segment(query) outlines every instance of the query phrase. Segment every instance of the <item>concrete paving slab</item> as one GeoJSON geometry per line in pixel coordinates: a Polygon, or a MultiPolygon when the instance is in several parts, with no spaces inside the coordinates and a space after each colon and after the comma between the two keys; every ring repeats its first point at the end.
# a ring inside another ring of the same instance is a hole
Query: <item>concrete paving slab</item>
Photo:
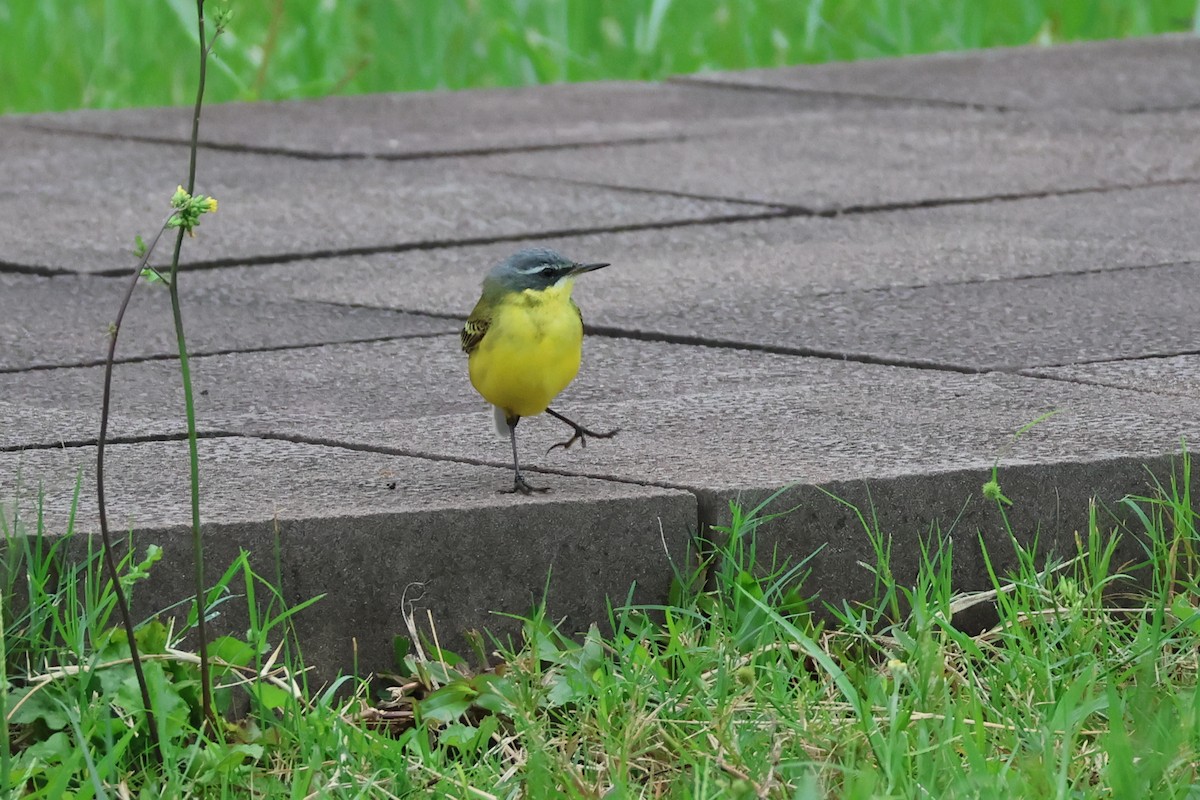
{"type": "MultiPolygon", "coordinates": [[[[524,423],[522,446],[527,467],[691,488],[700,500],[701,530],[728,523],[730,501],[752,507],[782,487],[794,486],[771,507],[775,511],[799,509],[763,529],[759,552],[777,552],[794,562],[812,556],[809,588],[833,604],[870,599],[875,577],[859,565],[874,552],[858,511],[895,541],[892,566],[900,581],[913,580],[918,567],[916,542],[936,531],[952,531],[956,591],[976,590],[989,586],[977,541],[981,534],[1000,572],[1017,563],[1002,518],[980,492],[997,464],[1002,488],[1016,505],[1007,511],[1016,537],[1028,547],[1037,533],[1042,554],[1074,555],[1074,531],[1085,530],[1092,498],[1099,498],[1105,531],[1124,524],[1130,531],[1117,562],[1141,560],[1135,522],[1118,503],[1127,493],[1147,493],[1147,465],[1162,480],[1181,441],[1200,435],[1200,401],[996,374],[971,376],[798,358],[810,374],[767,385],[729,380],[727,389],[664,398],[568,405],[573,417],[594,428],[621,427],[621,435],[580,450],[542,455],[565,431],[551,419],[524,423]],[[1060,411],[1013,441],[1018,430],[1051,411],[1060,411]]],[[[344,436],[410,442],[417,452],[459,457],[491,452],[488,463],[503,464],[504,446],[476,417],[441,416],[381,425],[362,423],[344,436]]]]}
{"type": "MultiPolygon", "coordinates": [[[[564,395],[562,410],[594,428],[621,427],[616,439],[542,457],[548,447],[569,431],[555,420],[539,418],[522,428],[522,451],[530,455],[528,466],[703,490],[731,491],[782,486],[792,482],[814,484],[988,468],[999,458],[1007,465],[1124,457],[1148,457],[1174,451],[1181,434],[1200,424],[1200,397],[1183,404],[1179,398],[1002,374],[972,375],[781,356],[761,361],[765,354],[742,353],[759,378],[739,383],[723,375],[727,388],[640,399],[575,400],[564,395]],[[1014,447],[1012,434],[1047,412],[1063,412],[1026,433],[1014,447]],[[791,360],[791,372],[772,380],[769,368],[791,360]]],[[[483,415],[390,419],[346,418],[337,439],[354,444],[403,441],[418,454],[471,459],[490,453],[486,463],[506,464],[508,444],[494,435],[483,415]]],[[[685,352],[695,372],[702,370],[705,359],[689,350],[685,352]]]]}
{"type": "MultiPolygon", "coordinates": [[[[227,289],[188,286],[193,275],[181,277],[181,301],[190,352],[197,354],[233,350],[275,348],[398,336],[420,336],[456,331],[459,326],[452,322],[376,309],[357,309],[289,299],[266,291],[250,294],[227,289]]],[[[0,373],[46,366],[103,363],[107,353],[107,334],[127,285],[127,280],[76,276],[45,277],[25,275],[8,275],[0,285],[0,373]]],[[[117,352],[118,358],[164,357],[176,354],[177,346],[168,294],[162,284],[138,285],[124,321],[117,352]]]]}
{"type": "Polygon", "coordinates": [[[1170,357],[1134,359],[1029,370],[1030,374],[1149,392],[1194,398],[1200,396],[1200,353],[1194,353],[1170,357]]]}
{"type": "Polygon", "coordinates": [[[1200,178],[1200,158],[1192,144],[1200,132],[1200,115],[1125,115],[1096,111],[1015,114],[927,108],[815,112],[774,121],[754,121],[735,131],[686,141],[600,148],[585,154],[558,152],[516,153],[478,159],[479,166],[503,173],[705,197],[790,205],[819,212],[1021,194],[1055,192],[1200,178]]]}
{"type": "MultiPolygon", "coordinates": [[[[1009,369],[1195,351],[1193,317],[1196,299],[1200,239],[1186,233],[1198,204],[1194,193],[1180,187],[847,217],[833,220],[799,219],[586,237],[546,242],[581,260],[611,260],[615,266],[579,282],[575,294],[589,327],[614,334],[657,337],[970,370],[1009,369]],[[1114,299],[1120,297],[1122,324],[1113,324],[1114,299]]],[[[476,299],[482,266],[502,258],[514,246],[494,246],[232,270],[201,277],[255,291],[265,286],[282,294],[464,317],[476,299]],[[429,289],[414,294],[407,287],[422,280],[429,289]],[[352,283],[339,278],[350,269],[359,277],[352,283]]]]}
{"type": "MultiPolygon", "coordinates": [[[[770,117],[817,108],[877,106],[888,101],[816,96],[775,96],[730,88],[614,81],[606,82],[448,92],[422,92],[335,97],[300,101],[215,104],[204,108],[201,132],[205,145],[331,157],[364,155],[397,158],[529,148],[558,148],[612,142],[676,138],[723,121],[770,117]]],[[[112,136],[187,142],[191,134],[191,109],[146,108],[115,111],[88,110],[12,117],[13,123],[112,136]]]]}
{"type": "MultiPolygon", "coordinates": [[[[423,243],[531,235],[549,231],[612,227],[762,212],[762,208],[569,185],[551,185],[484,173],[463,162],[316,161],[245,153],[209,152],[200,159],[197,191],[219,198],[220,210],[205,222],[183,253],[186,263],[221,261],[391,247],[423,243]]],[[[0,180],[6,190],[0,197],[0,264],[79,272],[102,272],[129,268],[135,233],[149,239],[166,215],[168,200],[187,167],[186,147],[99,140],[70,134],[50,134],[8,128],[0,141],[0,180]]]]}
{"type": "MultiPolygon", "coordinates": [[[[457,333],[440,337],[194,358],[191,362],[198,421],[208,429],[338,439],[356,419],[372,424],[450,414],[476,414],[472,427],[487,428],[492,424],[487,404],[471,389],[457,333]]],[[[688,392],[717,391],[734,381],[758,387],[806,374],[803,359],[722,349],[593,337],[586,342],[586,360],[580,376],[562,396],[564,407],[603,401],[616,395],[649,401],[688,392]]],[[[48,370],[0,375],[0,395],[26,408],[48,408],[65,418],[56,419],[56,427],[40,426],[22,444],[46,446],[60,441],[93,442],[99,425],[98,398],[102,389],[103,369],[92,368],[48,370]]],[[[117,365],[113,377],[114,408],[121,416],[110,423],[110,436],[178,435],[185,432],[183,402],[175,363],[155,361],[117,365]]],[[[371,445],[402,451],[412,444],[403,439],[373,439],[371,445]]]]}
{"type": "MultiPolygon", "coordinates": [[[[866,509],[871,503],[882,530],[906,544],[893,565],[904,576],[916,569],[914,540],[936,523],[955,530],[959,589],[980,588],[985,574],[974,547],[979,529],[992,547],[1008,546],[998,517],[978,493],[997,462],[1005,492],[1019,503],[1010,516],[1024,542],[1039,525],[1044,546],[1069,550],[1094,492],[1112,504],[1126,492],[1145,490],[1144,463],[1162,471],[1183,437],[1195,438],[1200,401],[1001,374],[975,376],[712,348],[597,339],[589,341],[585,371],[558,404],[562,411],[592,428],[622,427],[617,438],[566,452],[545,450],[566,435],[563,426],[545,417],[526,421],[520,427],[523,464],[556,494],[569,490],[575,475],[685,488],[699,497],[702,527],[725,521],[730,500],[753,503],[789,483],[797,486],[777,507],[802,509],[768,528],[783,555],[797,560],[816,553],[811,587],[831,602],[868,597],[873,582],[857,563],[868,557],[870,544],[853,511],[819,492],[822,486],[866,509]],[[1013,441],[1017,430],[1056,409],[1058,413],[1013,441]]],[[[281,436],[336,440],[360,449],[386,448],[434,458],[479,461],[498,468],[491,478],[506,484],[507,443],[494,436],[487,411],[460,411],[473,402],[452,337],[383,345],[326,347],[328,358],[309,359],[310,374],[273,388],[270,375],[292,376],[296,365],[264,363],[260,374],[246,365],[226,364],[229,376],[253,374],[237,394],[225,388],[208,393],[202,419],[229,415],[267,395],[304,397],[303,404],[275,406],[245,425],[281,436]],[[413,364],[404,381],[380,387],[398,359],[413,364]],[[420,391],[435,398],[423,405],[408,398],[420,391]]],[[[143,415],[156,405],[165,417],[172,405],[158,382],[148,382],[127,414],[143,415]]],[[[71,383],[41,381],[48,376],[80,376],[81,369],[31,374],[24,388],[70,397],[71,383]]],[[[213,363],[257,357],[239,354],[212,359],[213,363]]],[[[283,461],[274,468],[286,476],[296,469],[283,461]]],[[[363,466],[330,467],[363,475],[363,466]]],[[[145,372],[162,365],[140,364],[128,369],[145,372]]],[[[997,563],[1012,564],[998,549],[997,563]]]]}
{"type": "Polygon", "coordinates": [[[1127,111],[1192,107],[1200,103],[1200,40],[1190,35],[1163,36],[1043,47],[1031,46],[813,66],[707,73],[675,78],[682,82],[779,89],[796,92],[929,101],[1006,108],[1101,108],[1127,111]]]}
{"type": "MultiPolygon", "coordinates": [[[[550,246],[576,259],[612,261],[611,268],[577,283],[575,292],[588,324],[655,330],[663,313],[691,308],[717,297],[732,300],[750,290],[761,304],[755,316],[784,326],[784,333],[802,334],[801,320],[791,312],[811,296],[857,290],[899,288],[1119,269],[1200,259],[1200,228],[1191,223],[1200,215],[1200,196],[1190,186],[1086,194],[826,218],[793,217],[784,219],[588,235],[565,238],[316,260],[199,272],[188,277],[191,286],[466,317],[478,296],[480,279],[489,267],[523,246],[550,246]]],[[[693,334],[724,320],[698,316],[694,325],[677,332],[693,334]]]]}
{"type": "Polygon", "coordinates": [[[1129,270],[917,288],[853,292],[803,299],[769,317],[761,313],[771,294],[767,287],[754,287],[734,300],[717,296],[685,308],[661,309],[654,322],[659,333],[690,329],[709,340],[781,348],[811,349],[831,356],[972,370],[1015,369],[1089,361],[1176,354],[1196,351],[1195,307],[1200,289],[1200,266],[1192,263],[1129,270]]]}
{"type": "MultiPolygon", "coordinates": [[[[85,415],[75,410],[57,408],[55,401],[33,406],[15,402],[17,394],[25,394],[14,390],[10,384],[0,390],[0,452],[18,450],[33,446],[50,448],[58,446],[70,446],[94,442],[98,436],[99,420],[100,390],[96,389],[90,398],[76,398],[74,402],[81,404],[89,400],[95,409],[93,414],[85,415]]],[[[117,412],[110,416],[110,426],[116,429],[168,435],[178,429],[177,424],[161,424],[152,419],[131,418],[117,412]]],[[[1,383],[8,376],[0,376],[1,383]]]]}
{"type": "MultiPolygon", "coordinates": [[[[362,671],[391,669],[392,635],[404,633],[405,599],[431,612],[445,646],[461,647],[461,632],[473,626],[511,633],[517,626],[492,612],[524,613],[541,597],[549,572],[549,615],[567,617],[567,631],[606,619],[605,597],[624,602],[634,581],[636,602],[662,602],[672,574],[668,557],[682,558],[695,520],[695,499],[684,492],[575,478],[559,478],[554,495],[515,498],[495,491],[508,477],[502,470],[255,439],[225,439],[201,442],[202,498],[209,572],[215,579],[244,547],[261,576],[282,575],[282,590],[291,604],[324,593],[324,600],[294,618],[307,663],[317,666],[321,681],[352,668],[356,651],[362,671]]],[[[149,583],[138,586],[137,605],[147,613],[187,597],[191,572],[184,442],[112,446],[108,453],[110,516],[119,531],[130,525],[140,553],[152,542],[166,552],[149,583]]],[[[14,501],[26,520],[34,519],[34,479],[43,483],[48,531],[62,533],[77,472],[83,469],[85,486],[92,484],[92,448],[0,454],[0,506],[11,522],[14,501]],[[19,468],[26,480],[17,497],[14,476],[19,468]]],[[[221,632],[245,630],[237,598],[223,606],[217,627],[221,632]]],[[[95,500],[88,491],[82,492],[76,532],[94,531],[95,500]]]]}
{"type": "MultiPolygon", "coordinates": [[[[1155,456],[1172,450],[1189,418],[1199,424],[1200,396],[1189,400],[1000,374],[968,375],[717,348],[590,338],[582,373],[556,404],[565,413],[594,428],[622,427],[619,437],[585,448],[543,454],[568,431],[547,417],[521,423],[521,451],[529,468],[728,492],[800,482],[821,485],[860,478],[885,479],[966,469],[986,469],[1001,455],[1005,464],[1155,456]],[[1057,409],[1067,410],[1026,434],[1014,448],[1012,434],[1041,415],[1057,409]]],[[[211,389],[200,399],[202,420],[225,427],[286,436],[324,438],[363,448],[381,447],[434,456],[508,464],[507,443],[494,435],[486,407],[472,392],[452,337],[371,345],[345,345],[308,353],[243,354],[196,360],[196,379],[211,389]]],[[[124,365],[118,375],[132,403],[121,410],[130,417],[177,416],[172,385],[152,375],[162,364],[124,365]]],[[[79,411],[69,400],[96,377],[85,370],[59,370],[0,385],[6,391],[21,392],[22,403],[79,411]]]]}

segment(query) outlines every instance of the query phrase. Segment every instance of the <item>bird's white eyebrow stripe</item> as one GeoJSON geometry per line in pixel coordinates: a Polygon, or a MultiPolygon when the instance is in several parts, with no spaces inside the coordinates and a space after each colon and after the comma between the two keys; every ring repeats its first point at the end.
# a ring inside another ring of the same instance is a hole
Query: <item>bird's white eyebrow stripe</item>
{"type": "Polygon", "coordinates": [[[522,274],[531,274],[536,273],[548,268],[557,271],[563,271],[568,269],[571,265],[563,264],[557,264],[541,262],[519,270],[522,274]]]}

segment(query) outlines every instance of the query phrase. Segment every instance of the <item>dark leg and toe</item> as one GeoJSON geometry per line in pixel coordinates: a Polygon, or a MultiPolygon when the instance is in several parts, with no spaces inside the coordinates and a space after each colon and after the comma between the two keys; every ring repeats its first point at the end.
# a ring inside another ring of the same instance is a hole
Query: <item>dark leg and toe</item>
{"type": "Polygon", "coordinates": [[[500,493],[514,493],[518,492],[527,495],[537,492],[547,492],[549,487],[534,487],[526,481],[520,472],[515,430],[520,417],[514,417],[507,419],[512,447],[514,472],[514,483],[513,488],[506,490],[499,490],[500,493]]]}
{"type": "Polygon", "coordinates": [[[582,447],[586,447],[587,438],[608,439],[616,435],[620,429],[615,429],[602,433],[592,431],[576,423],[550,408],[546,408],[546,413],[572,427],[574,431],[573,435],[568,440],[553,445],[548,449],[547,453],[560,446],[565,450],[569,449],[578,440],[582,447]]]}

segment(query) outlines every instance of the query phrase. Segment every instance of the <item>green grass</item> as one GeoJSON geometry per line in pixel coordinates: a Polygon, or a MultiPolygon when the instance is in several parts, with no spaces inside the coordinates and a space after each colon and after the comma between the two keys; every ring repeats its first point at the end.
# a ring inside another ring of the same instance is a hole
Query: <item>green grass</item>
{"type": "MultiPolygon", "coordinates": [[[[308,97],[330,94],[465,88],[608,79],[653,79],[676,73],[880,57],[948,50],[1134,36],[1195,28],[1198,0],[1007,0],[993,3],[950,0],[528,0],[264,0],[232,3],[235,18],[215,54],[208,97],[211,102],[308,97]]],[[[7,0],[0,7],[0,113],[191,103],[195,78],[194,5],[188,0],[157,0],[152,4],[118,0],[7,0]]]]}
{"type": "MultiPolygon", "coordinates": [[[[1022,545],[997,504],[996,525],[1009,532],[1017,566],[1011,574],[993,575],[993,591],[963,597],[953,594],[950,540],[926,540],[915,584],[896,584],[886,560],[891,541],[867,525],[858,533],[875,553],[880,595],[872,603],[833,609],[833,623],[815,622],[801,564],[772,566],[758,545],[770,508],[733,509],[733,523],[717,533],[717,552],[694,572],[681,568],[669,604],[651,608],[615,607],[609,635],[563,636],[539,613],[524,620],[524,642],[483,664],[424,645],[404,654],[392,681],[343,683],[348,699],[305,685],[283,606],[252,620],[247,638],[218,640],[219,699],[227,709],[249,707],[217,740],[203,740],[197,728],[194,657],[179,642],[182,633],[151,623],[141,629],[171,767],[163,775],[148,766],[146,737],[123,643],[111,626],[112,599],[93,558],[54,579],[62,539],[6,535],[8,576],[20,562],[29,578],[6,585],[3,641],[12,752],[3,762],[9,781],[32,797],[115,797],[123,784],[134,797],[563,797],[810,798],[961,797],[1184,798],[1200,793],[1200,695],[1196,690],[1200,621],[1200,543],[1186,457],[1174,480],[1123,502],[1137,529],[1106,531],[1095,513],[1071,560],[1046,562],[1022,545]],[[994,605],[999,622],[980,634],[955,627],[955,613],[978,603],[994,605]],[[1123,566],[1112,559],[1117,535],[1136,538],[1144,545],[1144,564],[1123,566]],[[1124,567],[1141,567],[1139,582],[1124,567]]],[[[239,561],[217,583],[223,604],[270,586],[239,561]]],[[[124,564],[129,587],[153,578],[153,560],[124,564]]]]}

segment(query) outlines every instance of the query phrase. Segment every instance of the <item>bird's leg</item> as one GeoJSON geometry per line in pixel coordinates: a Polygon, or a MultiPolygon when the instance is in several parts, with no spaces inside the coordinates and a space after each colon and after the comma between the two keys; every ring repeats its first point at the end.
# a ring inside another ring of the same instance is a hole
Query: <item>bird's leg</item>
{"type": "Polygon", "coordinates": [[[549,487],[535,487],[526,482],[520,471],[519,464],[515,430],[519,417],[508,418],[508,424],[513,453],[514,477],[514,484],[512,489],[500,490],[500,493],[514,493],[518,492],[527,495],[537,492],[547,492],[549,487]]]}
{"type": "Polygon", "coordinates": [[[574,422],[550,408],[546,408],[546,413],[565,423],[573,428],[574,434],[567,440],[551,446],[547,453],[560,446],[565,450],[569,449],[576,441],[580,442],[582,447],[586,447],[587,438],[607,439],[616,435],[620,429],[616,429],[603,433],[594,432],[574,422]]]}

